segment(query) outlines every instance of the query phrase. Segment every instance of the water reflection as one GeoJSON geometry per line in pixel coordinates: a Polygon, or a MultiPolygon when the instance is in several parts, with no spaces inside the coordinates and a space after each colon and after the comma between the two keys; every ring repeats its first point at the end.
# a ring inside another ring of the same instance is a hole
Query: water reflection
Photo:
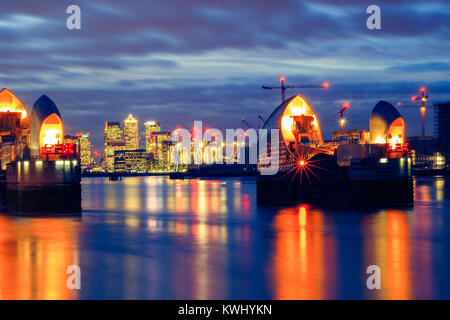
{"type": "Polygon", "coordinates": [[[296,208],[284,209],[279,211],[275,218],[275,230],[277,236],[274,255],[274,267],[276,294],[275,299],[323,299],[331,296],[336,278],[334,275],[335,239],[328,236],[325,231],[323,212],[318,210],[310,210],[307,206],[303,205],[296,208]]]}
{"type": "Polygon", "coordinates": [[[66,284],[67,277],[66,270],[69,265],[79,264],[77,221],[72,218],[68,219],[53,219],[49,218],[37,219],[23,219],[0,216],[0,299],[73,299],[78,297],[78,292],[67,289],[66,284]]]}
{"type": "Polygon", "coordinates": [[[446,178],[422,178],[416,181],[415,208],[354,211],[332,211],[302,204],[296,206],[279,208],[256,206],[255,181],[226,179],[220,180],[173,180],[163,177],[136,177],[114,182],[98,178],[83,180],[83,218],[23,218],[0,216],[0,299],[277,299],[329,299],[340,298],[363,299],[450,298],[450,259],[448,255],[450,240],[450,220],[447,212],[450,205],[448,198],[450,184],[446,178]],[[78,263],[82,271],[82,291],[66,290],[66,267],[78,263]],[[373,264],[380,266],[382,273],[382,289],[370,291],[366,286],[366,268],[373,264]]]}
{"type": "Polygon", "coordinates": [[[322,299],[339,298],[400,299],[450,297],[449,277],[445,269],[450,267],[448,255],[443,253],[443,248],[449,249],[449,237],[450,227],[447,212],[450,203],[444,201],[449,191],[445,189],[446,178],[429,179],[416,182],[416,199],[418,204],[412,209],[399,209],[375,210],[360,212],[325,211],[311,208],[305,205],[279,210],[274,219],[275,244],[273,252],[271,273],[276,299],[322,299]],[[377,265],[381,268],[382,290],[368,290],[366,286],[366,268],[371,265],[377,265]],[[441,239],[440,244],[436,243],[434,239],[441,239]]]}

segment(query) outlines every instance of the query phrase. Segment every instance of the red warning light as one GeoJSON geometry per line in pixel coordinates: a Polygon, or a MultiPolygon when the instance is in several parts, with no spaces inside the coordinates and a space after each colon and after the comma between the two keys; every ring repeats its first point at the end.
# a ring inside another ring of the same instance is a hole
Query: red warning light
{"type": "Polygon", "coordinates": [[[328,89],[330,85],[329,84],[328,82],[324,82],[323,84],[322,82],[322,88],[327,89],[328,89]]]}
{"type": "Polygon", "coordinates": [[[280,82],[285,82],[285,77],[280,77],[280,82]]]}
{"type": "Polygon", "coordinates": [[[75,144],[73,143],[64,143],[62,147],[62,154],[67,155],[73,155],[75,152],[75,144]]]}
{"type": "Polygon", "coordinates": [[[55,152],[55,145],[53,144],[45,144],[42,152],[46,154],[56,153],[55,152]]]}
{"type": "Polygon", "coordinates": [[[425,87],[421,87],[420,90],[421,93],[425,93],[426,89],[425,87]]]}
{"type": "Polygon", "coordinates": [[[414,96],[410,99],[413,101],[417,101],[418,99],[418,98],[414,96]]]}

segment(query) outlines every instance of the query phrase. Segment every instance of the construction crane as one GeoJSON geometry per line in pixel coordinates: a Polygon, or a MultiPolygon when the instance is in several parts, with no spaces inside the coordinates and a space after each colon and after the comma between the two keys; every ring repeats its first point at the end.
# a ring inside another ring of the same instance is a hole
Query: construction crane
{"type": "Polygon", "coordinates": [[[338,113],[339,115],[339,123],[341,131],[343,131],[344,126],[346,122],[346,119],[344,117],[344,111],[348,109],[349,107],[349,102],[348,104],[347,102],[343,104],[342,107],[338,113]]]}
{"type": "Polygon", "coordinates": [[[254,127],[252,126],[243,118],[242,117],[241,122],[242,122],[246,125],[248,129],[250,129],[254,127]]]}
{"type": "Polygon", "coordinates": [[[413,96],[411,100],[415,102],[415,101],[419,101],[421,102],[420,109],[421,113],[422,131],[422,137],[425,137],[425,116],[426,108],[425,103],[428,99],[429,95],[425,95],[426,90],[425,87],[421,87],[420,90],[420,92],[421,96],[413,96]]]}
{"type": "Polygon", "coordinates": [[[262,121],[262,125],[262,126],[261,126],[261,123],[259,123],[259,127],[261,128],[263,126],[264,126],[265,122],[265,119],[260,115],[258,115],[258,119],[262,121]]]}
{"type": "Polygon", "coordinates": [[[285,93],[286,89],[291,88],[319,88],[328,89],[329,87],[329,83],[327,82],[323,82],[322,84],[318,85],[308,85],[310,84],[304,85],[296,85],[290,86],[292,85],[286,85],[286,81],[285,77],[281,77],[280,80],[280,86],[270,87],[272,86],[262,86],[262,88],[266,90],[281,89],[282,104],[285,100],[285,93]]]}
{"type": "Polygon", "coordinates": [[[421,115],[422,133],[422,137],[426,136],[425,135],[425,119],[426,109],[429,108],[433,108],[433,106],[426,106],[425,104],[429,97],[429,95],[424,93],[426,93],[426,88],[421,86],[420,91],[420,95],[411,97],[411,101],[415,102],[419,101],[421,103],[420,106],[414,105],[402,105],[401,102],[400,102],[396,104],[400,107],[419,108],[420,110],[421,115]]]}

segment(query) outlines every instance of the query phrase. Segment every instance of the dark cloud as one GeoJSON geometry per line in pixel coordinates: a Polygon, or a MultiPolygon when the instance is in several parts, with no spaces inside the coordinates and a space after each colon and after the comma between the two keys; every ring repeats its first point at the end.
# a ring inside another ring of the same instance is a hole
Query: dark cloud
{"type": "MultiPolygon", "coordinates": [[[[82,31],[66,30],[66,9],[73,1],[35,1],[15,0],[3,5],[0,15],[0,33],[2,37],[0,68],[1,87],[11,88],[29,107],[42,94],[48,94],[59,106],[69,132],[91,131],[96,146],[101,146],[104,121],[124,119],[130,111],[141,120],[159,119],[167,130],[176,126],[190,126],[194,120],[202,120],[209,126],[221,128],[241,126],[241,117],[256,125],[258,114],[267,116],[279,102],[279,92],[262,91],[261,85],[273,83],[281,75],[286,75],[291,83],[316,83],[328,79],[333,85],[328,92],[313,90],[302,92],[319,113],[325,137],[335,128],[337,110],[344,99],[352,102],[351,123],[363,127],[368,123],[368,113],[378,100],[399,101],[409,98],[421,84],[427,86],[433,99],[449,100],[449,86],[450,46],[447,40],[450,29],[450,6],[447,1],[377,1],[382,10],[382,31],[370,31],[365,26],[368,1],[341,0],[263,0],[230,0],[226,1],[192,0],[76,1],[82,11],[82,31]]],[[[419,121],[413,111],[406,111],[409,134],[418,134],[419,121]]]]}
{"type": "Polygon", "coordinates": [[[425,62],[427,63],[422,63],[404,64],[392,67],[387,70],[392,71],[396,71],[408,73],[429,72],[435,72],[435,71],[439,72],[450,71],[450,62],[425,62]]]}

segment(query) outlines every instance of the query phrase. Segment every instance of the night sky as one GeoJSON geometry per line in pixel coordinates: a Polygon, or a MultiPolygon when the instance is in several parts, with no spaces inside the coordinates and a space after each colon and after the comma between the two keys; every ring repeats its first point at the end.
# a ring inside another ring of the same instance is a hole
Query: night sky
{"type": "MultiPolygon", "coordinates": [[[[276,85],[280,76],[285,76],[289,84],[314,84],[327,80],[331,86],[330,90],[311,89],[288,92],[287,97],[299,92],[311,103],[319,118],[325,139],[331,138],[332,131],[337,129],[337,112],[344,101],[350,101],[349,126],[368,130],[369,114],[376,102],[382,99],[394,104],[402,100],[406,105],[422,85],[428,88],[431,103],[450,101],[450,3],[446,1],[409,1],[395,0],[373,2],[349,0],[323,0],[305,1],[283,0],[191,0],[67,1],[1,0],[0,31],[2,42],[0,49],[0,87],[9,87],[29,108],[40,95],[47,94],[59,107],[68,134],[90,131],[95,148],[102,151],[104,121],[123,121],[130,112],[142,122],[152,119],[159,120],[165,130],[177,126],[192,127],[194,120],[203,120],[205,126],[223,129],[242,127],[241,117],[257,127],[257,115],[267,117],[280,102],[280,91],[262,91],[261,85],[276,85]],[[382,12],[381,30],[367,30],[366,25],[366,9],[371,3],[380,5],[382,12]],[[67,30],[66,25],[66,9],[71,3],[81,6],[82,30],[67,30]]],[[[418,109],[399,109],[407,121],[407,135],[420,135],[420,119],[418,109]]],[[[431,110],[427,115],[427,134],[434,134],[433,115],[431,110]]]]}

